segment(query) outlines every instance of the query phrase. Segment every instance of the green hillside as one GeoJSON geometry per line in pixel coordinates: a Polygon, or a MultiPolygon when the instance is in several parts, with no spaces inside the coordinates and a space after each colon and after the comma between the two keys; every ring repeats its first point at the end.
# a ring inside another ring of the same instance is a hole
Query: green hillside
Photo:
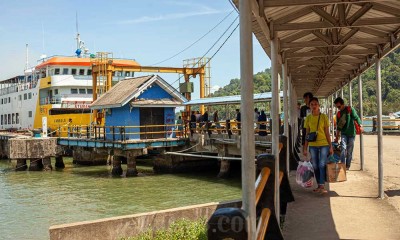
{"type": "MultiPolygon", "coordinates": [[[[383,110],[383,114],[400,111],[400,48],[394,52],[390,54],[382,60],[382,88],[383,110]]],[[[363,100],[364,116],[375,115],[377,110],[376,91],[375,70],[374,65],[362,75],[363,83],[363,100]]],[[[271,91],[271,74],[270,69],[266,69],[265,71],[259,72],[254,75],[254,93],[268,92],[271,91]]],[[[212,94],[215,97],[219,96],[240,95],[240,79],[236,78],[230,80],[230,83],[212,94]]],[[[359,105],[358,96],[358,85],[356,80],[352,81],[353,95],[353,104],[357,109],[359,105]]],[[[347,85],[344,89],[344,98],[347,103],[348,101],[349,91],[347,85]]],[[[259,103],[256,107],[269,110],[268,105],[259,103]]],[[[221,116],[225,116],[225,107],[218,107],[221,116]]],[[[228,110],[232,118],[233,107],[228,110]]]]}

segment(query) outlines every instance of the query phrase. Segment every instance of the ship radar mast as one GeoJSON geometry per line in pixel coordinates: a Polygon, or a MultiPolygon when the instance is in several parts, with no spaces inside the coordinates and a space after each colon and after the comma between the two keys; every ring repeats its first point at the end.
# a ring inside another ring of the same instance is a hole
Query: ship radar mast
{"type": "Polygon", "coordinates": [[[76,12],[76,40],[77,48],[75,52],[76,56],[79,58],[84,57],[88,54],[89,50],[85,46],[84,40],[83,42],[80,38],[80,35],[78,27],[78,15],[76,12]]]}

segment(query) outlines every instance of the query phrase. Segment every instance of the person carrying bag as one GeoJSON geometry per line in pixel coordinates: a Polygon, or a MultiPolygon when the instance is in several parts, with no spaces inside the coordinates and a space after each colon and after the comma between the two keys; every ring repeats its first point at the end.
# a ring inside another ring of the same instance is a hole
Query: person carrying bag
{"type": "Polygon", "coordinates": [[[326,114],[320,113],[320,107],[318,98],[312,98],[310,101],[310,107],[313,113],[306,117],[304,127],[306,130],[306,138],[305,143],[303,147],[303,155],[307,157],[308,153],[308,146],[311,156],[311,160],[313,167],[318,187],[312,191],[322,193],[327,193],[327,190],[325,189],[326,173],[326,166],[328,157],[328,153],[333,155],[333,149],[330,136],[329,129],[329,120],[326,114]]]}

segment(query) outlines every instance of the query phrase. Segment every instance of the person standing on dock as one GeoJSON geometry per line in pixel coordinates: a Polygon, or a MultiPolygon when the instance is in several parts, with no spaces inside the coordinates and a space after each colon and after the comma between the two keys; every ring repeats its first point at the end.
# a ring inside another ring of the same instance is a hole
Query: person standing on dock
{"type": "Polygon", "coordinates": [[[311,112],[311,111],[309,103],[311,98],[313,98],[313,94],[310,92],[306,92],[305,94],[304,92],[303,98],[305,103],[306,104],[302,106],[300,110],[300,116],[302,120],[302,122],[301,126],[303,126],[302,129],[302,143],[304,146],[305,142],[306,134],[306,130],[304,126],[305,118],[312,113],[311,112]]]}
{"type": "Polygon", "coordinates": [[[339,142],[338,141],[341,136],[341,156],[340,158],[342,163],[346,163],[346,169],[349,170],[351,164],[353,152],[354,144],[356,133],[356,124],[358,124],[361,132],[363,131],[362,122],[354,108],[350,106],[345,106],[344,101],[341,97],[335,99],[334,103],[339,110],[336,116],[337,122],[337,128],[335,142],[339,142]]]}
{"type": "Polygon", "coordinates": [[[260,122],[259,125],[259,135],[261,136],[265,136],[267,135],[266,126],[267,117],[264,111],[265,110],[262,110],[260,115],[259,116],[257,121],[260,122]]]}
{"type": "Polygon", "coordinates": [[[313,192],[323,193],[327,193],[327,190],[325,189],[326,171],[326,166],[328,158],[328,153],[333,155],[333,149],[329,129],[330,124],[327,115],[320,112],[320,107],[318,98],[311,98],[309,102],[312,113],[306,117],[304,125],[306,132],[305,144],[303,146],[303,155],[307,158],[308,150],[309,145],[309,151],[311,155],[311,159],[315,174],[318,186],[313,192]]]}
{"type": "Polygon", "coordinates": [[[189,125],[191,134],[193,137],[193,134],[196,129],[196,118],[195,111],[192,111],[192,113],[190,119],[189,125]]]}
{"type": "Polygon", "coordinates": [[[215,125],[215,127],[217,130],[218,134],[220,134],[220,130],[221,126],[219,122],[218,110],[216,110],[213,115],[213,121],[215,125]]]}
{"type": "Polygon", "coordinates": [[[240,131],[241,127],[241,114],[239,109],[236,109],[236,119],[238,131],[239,136],[241,133],[241,129],[240,131]]]}
{"type": "Polygon", "coordinates": [[[179,116],[177,121],[176,122],[177,128],[178,132],[177,130],[177,135],[178,137],[182,137],[183,135],[183,121],[181,116],[179,116]]]}

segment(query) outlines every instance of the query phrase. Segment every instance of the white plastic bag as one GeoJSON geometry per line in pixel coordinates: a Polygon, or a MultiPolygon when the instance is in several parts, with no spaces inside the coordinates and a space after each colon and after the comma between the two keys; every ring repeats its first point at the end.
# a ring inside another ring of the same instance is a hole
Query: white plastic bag
{"type": "Polygon", "coordinates": [[[311,162],[307,161],[300,161],[297,169],[296,176],[296,182],[301,186],[305,188],[310,188],[313,186],[314,180],[314,171],[311,162]]]}

